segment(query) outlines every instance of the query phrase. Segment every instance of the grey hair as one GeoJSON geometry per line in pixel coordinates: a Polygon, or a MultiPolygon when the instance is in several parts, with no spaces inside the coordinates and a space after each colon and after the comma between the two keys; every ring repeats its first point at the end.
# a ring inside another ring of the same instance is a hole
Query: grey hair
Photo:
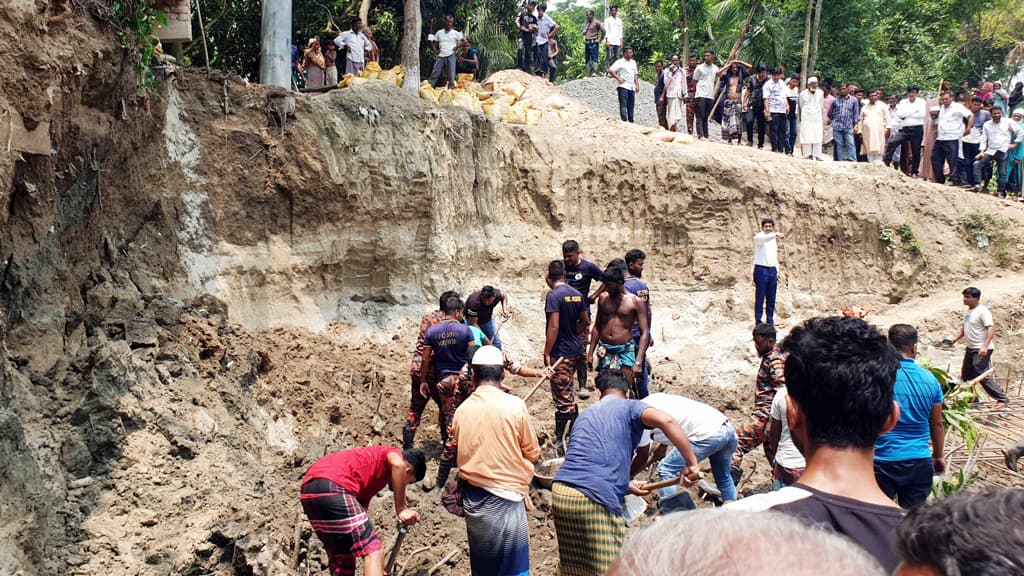
{"type": "Polygon", "coordinates": [[[789,576],[819,576],[827,572],[831,576],[885,576],[885,572],[874,558],[846,537],[808,525],[792,517],[773,511],[753,512],[717,509],[706,509],[673,513],[662,517],[652,525],[638,532],[627,542],[609,576],[694,576],[712,574],[719,576],[745,576],[751,574],[785,574],[789,576]]]}

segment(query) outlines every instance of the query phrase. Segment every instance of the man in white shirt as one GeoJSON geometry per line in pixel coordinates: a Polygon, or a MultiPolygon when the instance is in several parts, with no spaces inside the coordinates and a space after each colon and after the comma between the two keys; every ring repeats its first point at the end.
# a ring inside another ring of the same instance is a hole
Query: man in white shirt
{"type": "Polygon", "coordinates": [[[785,153],[786,148],[788,103],[787,96],[788,89],[786,83],[782,79],[782,69],[777,67],[772,70],[772,79],[763,86],[762,93],[765,106],[765,118],[769,123],[769,133],[772,152],[785,153]]]}
{"type": "Polygon", "coordinates": [[[910,164],[911,176],[915,177],[919,175],[921,145],[923,140],[926,111],[926,102],[918,97],[919,88],[912,84],[908,89],[906,98],[900,101],[895,110],[893,118],[899,121],[900,129],[890,140],[887,145],[883,161],[887,165],[891,165],[894,152],[902,146],[905,141],[910,143],[910,164]]]}
{"type": "MultiPolygon", "coordinates": [[[[965,313],[962,325],[957,337],[952,340],[954,344],[962,339],[966,340],[967,345],[961,371],[961,380],[965,382],[976,378],[990,368],[992,355],[994,351],[994,324],[991,312],[986,306],[980,304],[981,291],[974,287],[968,287],[962,292],[964,305],[969,308],[965,313]]],[[[997,407],[1005,406],[1009,401],[1004,391],[1000,389],[991,376],[980,382],[988,395],[997,402],[997,407]]],[[[993,116],[998,107],[993,107],[993,116]]]]}
{"type": "Polygon", "coordinates": [[[984,175],[990,174],[993,161],[997,163],[997,192],[1000,197],[1006,198],[1006,162],[1008,152],[1016,148],[1024,137],[1024,131],[1019,124],[1011,120],[1003,120],[1002,111],[998,106],[993,106],[991,112],[991,119],[984,124],[978,153],[975,157],[974,168],[974,175],[976,183],[972,191],[976,192],[987,191],[989,182],[984,175]]]}
{"type": "Polygon", "coordinates": [[[992,117],[982,106],[981,98],[974,98],[969,107],[972,115],[968,122],[968,131],[962,139],[962,155],[959,173],[962,187],[972,188],[981,182],[974,180],[974,172],[973,168],[975,157],[979,151],[984,126],[992,117]]]}
{"type": "Polygon", "coordinates": [[[954,185],[958,185],[960,181],[959,164],[959,157],[960,139],[965,135],[965,130],[969,131],[967,124],[973,114],[963,105],[953,101],[952,95],[948,90],[940,95],[940,104],[937,114],[937,137],[930,156],[934,181],[941,184],[945,183],[944,165],[948,163],[950,167],[950,182],[954,185]]]}
{"type": "Polygon", "coordinates": [[[714,63],[714,50],[707,50],[704,54],[704,62],[694,70],[692,77],[696,83],[695,95],[697,119],[697,136],[702,140],[709,140],[709,130],[708,121],[713,108],[715,87],[719,69],[714,63]]]}
{"type": "Polygon", "coordinates": [[[431,86],[437,87],[442,73],[446,73],[448,86],[454,89],[456,85],[456,66],[457,60],[455,52],[456,47],[460,45],[464,37],[459,31],[453,29],[454,16],[450,14],[446,16],[444,29],[433,34],[437,52],[437,58],[429,78],[431,86]]]}
{"type": "Polygon", "coordinates": [[[666,102],[666,118],[669,131],[678,131],[677,123],[683,120],[684,100],[686,96],[686,85],[685,72],[681,65],[681,61],[678,53],[671,56],[671,64],[663,73],[665,88],[662,97],[666,102]]]}
{"type": "Polygon", "coordinates": [[[808,79],[806,89],[801,92],[799,99],[799,140],[803,157],[820,161],[822,160],[823,125],[823,112],[824,96],[822,91],[818,89],[818,79],[815,75],[808,79]]]}
{"type": "Polygon", "coordinates": [[[623,51],[623,24],[622,20],[618,15],[618,6],[612,5],[609,10],[609,14],[604,23],[606,51],[606,71],[611,65],[622,57],[623,51]]]}
{"type": "Polygon", "coordinates": [[[786,239],[786,233],[775,232],[773,219],[765,218],[761,223],[762,231],[755,235],[754,240],[755,247],[754,270],[755,298],[755,324],[762,324],[762,310],[766,308],[766,323],[774,326],[774,316],[778,278],[777,240],[782,240],[786,239]]]}
{"type": "Polygon", "coordinates": [[[635,95],[639,88],[639,80],[636,62],[633,58],[633,51],[632,47],[625,47],[624,57],[614,62],[609,69],[607,74],[618,82],[617,88],[621,121],[634,122],[635,95]]]}
{"type": "Polygon", "coordinates": [[[773,466],[773,490],[794,484],[799,480],[806,467],[806,462],[804,457],[793,441],[790,430],[787,414],[787,400],[788,395],[785,386],[778,389],[772,403],[765,445],[773,466]]]}
{"type": "Polygon", "coordinates": [[[542,3],[537,5],[537,31],[535,39],[535,51],[534,60],[536,67],[536,75],[543,77],[548,76],[549,60],[549,48],[548,44],[549,40],[556,35],[559,28],[553,19],[546,14],[547,8],[546,4],[542,3]]]}
{"type": "MultiPolygon", "coordinates": [[[[663,393],[654,393],[640,400],[648,406],[669,413],[685,432],[697,463],[708,458],[719,491],[725,501],[736,500],[737,496],[734,482],[730,474],[732,455],[737,446],[737,436],[727,417],[712,406],[678,395],[663,393]]],[[[633,461],[633,472],[639,472],[648,461],[652,440],[661,445],[655,453],[655,459],[664,454],[671,441],[659,430],[644,430],[633,461]]],[[[687,466],[687,462],[675,447],[664,456],[658,468],[659,479],[664,480],[678,477],[687,466]]],[[[665,501],[678,493],[678,484],[659,490],[660,500],[665,501]]]]}
{"type": "Polygon", "coordinates": [[[334,44],[341,50],[346,51],[346,60],[345,73],[348,74],[356,75],[365,68],[365,63],[366,57],[371,48],[370,44],[362,32],[363,24],[359,17],[352,19],[351,29],[342,33],[333,40],[334,44]]]}

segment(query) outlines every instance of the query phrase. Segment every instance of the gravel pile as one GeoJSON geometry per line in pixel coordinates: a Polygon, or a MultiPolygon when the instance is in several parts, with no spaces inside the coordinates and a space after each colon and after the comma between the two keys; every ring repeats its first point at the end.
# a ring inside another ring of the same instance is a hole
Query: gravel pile
{"type": "MultiPolygon", "coordinates": [[[[567,82],[558,86],[562,93],[598,112],[606,114],[615,118],[619,118],[618,98],[616,89],[618,84],[614,79],[606,77],[593,77],[580,79],[567,82]]],[[[640,85],[640,90],[636,96],[634,117],[637,124],[653,126],[657,126],[657,114],[654,99],[654,85],[641,80],[640,85]]]]}

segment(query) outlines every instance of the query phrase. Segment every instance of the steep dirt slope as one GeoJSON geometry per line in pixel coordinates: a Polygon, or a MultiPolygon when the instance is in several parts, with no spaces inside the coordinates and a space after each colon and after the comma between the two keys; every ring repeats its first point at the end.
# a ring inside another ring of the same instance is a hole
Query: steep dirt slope
{"type": "MultiPolygon", "coordinates": [[[[996,275],[992,255],[969,242],[957,220],[976,209],[1024,220],[1021,208],[896,176],[880,168],[816,164],[720,146],[657,144],[637,129],[573,107],[566,122],[528,128],[496,124],[457,109],[431,107],[385,84],[298,98],[296,115],[283,128],[268,119],[267,106],[280,93],[238,81],[187,74],[162,85],[159,96],[135,96],[131,71],[96,2],[84,2],[67,23],[55,23],[33,3],[6,1],[0,19],[0,47],[10,63],[0,73],[0,132],[12,145],[0,147],[0,305],[0,502],[0,574],[287,574],[319,569],[323,555],[297,511],[297,479],[325,451],[376,442],[397,443],[408,393],[407,360],[419,319],[441,290],[495,283],[512,292],[517,315],[503,332],[514,355],[538,362],[544,266],[569,236],[580,240],[588,256],[602,263],[635,246],[647,249],[656,308],[658,385],[701,397],[738,417],[746,410],[754,360],[748,342],[750,239],[762,216],[770,215],[793,236],[785,242],[781,313],[790,320],[868,302],[898,316],[897,303],[937,290],[957,291],[970,277],[996,275]],[[910,222],[922,245],[921,255],[885,250],[878,232],[910,222]]],[[[412,495],[426,519],[405,544],[409,552],[429,546],[407,566],[423,570],[452,549],[464,549],[463,526],[440,511],[433,493],[412,495]]],[[[541,492],[531,524],[537,573],[551,574],[552,531],[541,492]]],[[[395,533],[386,495],[371,510],[388,543],[395,533]]],[[[431,407],[419,438],[433,455],[439,450],[431,407]]],[[[539,427],[549,426],[551,406],[541,394],[530,403],[539,427]]],[[[461,553],[442,573],[464,574],[468,567],[461,553]]],[[[945,329],[952,318],[946,311],[934,330],[945,329]]],[[[531,80],[540,94],[552,88],[531,80]]]]}

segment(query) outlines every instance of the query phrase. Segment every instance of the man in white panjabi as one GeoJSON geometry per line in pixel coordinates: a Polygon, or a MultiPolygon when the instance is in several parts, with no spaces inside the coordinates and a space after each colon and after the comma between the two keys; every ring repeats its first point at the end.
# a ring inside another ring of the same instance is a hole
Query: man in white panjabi
{"type": "Polygon", "coordinates": [[[816,160],[822,160],[822,147],[824,130],[823,121],[823,107],[824,97],[822,91],[818,90],[818,78],[813,76],[808,79],[807,88],[800,93],[799,100],[799,120],[798,139],[803,157],[816,160]]]}

